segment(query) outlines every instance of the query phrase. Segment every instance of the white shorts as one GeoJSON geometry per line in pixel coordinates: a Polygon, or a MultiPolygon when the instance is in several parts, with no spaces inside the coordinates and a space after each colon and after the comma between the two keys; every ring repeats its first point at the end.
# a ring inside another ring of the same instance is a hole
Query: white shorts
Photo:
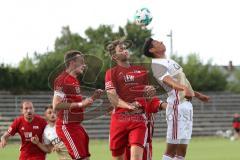
{"type": "Polygon", "coordinates": [[[178,105],[168,105],[166,111],[167,129],[167,143],[178,144],[186,144],[186,140],[188,140],[187,144],[191,138],[192,133],[193,119],[193,109],[192,104],[188,101],[186,101],[178,105]]]}

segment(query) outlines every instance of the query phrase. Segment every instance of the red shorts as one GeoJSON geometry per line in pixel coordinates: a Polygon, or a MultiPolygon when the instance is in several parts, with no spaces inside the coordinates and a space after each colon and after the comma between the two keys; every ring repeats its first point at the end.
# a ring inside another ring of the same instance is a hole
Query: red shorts
{"type": "Polygon", "coordinates": [[[147,140],[148,134],[146,122],[146,116],[142,114],[134,115],[127,115],[116,113],[112,114],[111,118],[110,129],[110,149],[112,152],[112,156],[117,157],[115,156],[119,156],[123,154],[126,147],[129,146],[133,145],[137,145],[143,148],[144,148],[147,140]]]}
{"type": "Polygon", "coordinates": [[[88,157],[90,157],[89,148],[89,138],[84,128],[79,124],[69,124],[65,125],[56,125],[56,130],[58,137],[62,140],[66,147],[70,156],[73,158],[71,159],[82,159],[88,157]]]}
{"type": "MultiPolygon", "coordinates": [[[[144,149],[143,156],[142,160],[152,160],[152,143],[150,142],[149,144],[147,141],[145,148],[144,149]]],[[[129,146],[125,148],[124,156],[124,160],[130,160],[131,156],[130,158],[130,146],[129,146]]]]}
{"type": "Polygon", "coordinates": [[[45,156],[39,156],[29,157],[31,156],[27,157],[21,156],[20,155],[19,160],[45,160],[46,159],[45,156]]]}

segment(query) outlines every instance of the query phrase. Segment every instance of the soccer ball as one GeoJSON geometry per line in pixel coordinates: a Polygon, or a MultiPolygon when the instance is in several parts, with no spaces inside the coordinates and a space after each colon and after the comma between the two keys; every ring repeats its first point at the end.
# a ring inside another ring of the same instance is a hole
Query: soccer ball
{"type": "Polygon", "coordinates": [[[137,25],[144,26],[146,26],[150,24],[152,20],[152,16],[150,11],[148,10],[150,9],[144,8],[140,8],[142,9],[138,9],[135,14],[134,19],[137,25]]]}

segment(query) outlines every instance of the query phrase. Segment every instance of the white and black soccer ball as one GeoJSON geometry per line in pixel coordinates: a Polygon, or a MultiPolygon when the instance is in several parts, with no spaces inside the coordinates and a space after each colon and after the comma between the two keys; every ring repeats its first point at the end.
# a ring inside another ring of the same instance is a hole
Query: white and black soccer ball
{"type": "Polygon", "coordinates": [[[138,25],[142,26],[146,26],[150,24],[152,20],[152,16],[151,13],[148,8],[140,8],[142,9],[138,9],[135,14],[134,17],[135,23],[138,25]]]}

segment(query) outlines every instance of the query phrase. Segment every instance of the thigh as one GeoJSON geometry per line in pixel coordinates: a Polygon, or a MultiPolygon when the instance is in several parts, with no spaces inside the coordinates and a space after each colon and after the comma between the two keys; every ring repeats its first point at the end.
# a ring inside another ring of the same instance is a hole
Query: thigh
{"type": "Polygon", "coordinates": [[[134,122],[130,125],[130,129],[128,137],[128,139],[130,146],[135,145],[139,146],[140,147],[144,148],[146,144],[148,136],[148,130],[146,122],[142,121],[143,122],[134,122]]]}
{"type": "Polygon", "coordinates": [[[59,137],[62,140],[66,147],[70,156],[74,159],[77,159],[90,157],[89,148],[89,138],[86,132],[82,126],[80,125],[64,125],[60,128],[56,127],[56,130],[59,137]]]}
{"type": "Polygon", "coordinates": [[[124,153],[124,148],[128,146],[128,133],[129,133],[127,129],[128,125],[128,123],[123,121],[120,121],[114,116],[111,117],[110,128],[110,133],[109,137],[110,143],[110,150],[116,153],[112,153],[113,155],[114,156],[119,155],[124,153]]]}
{"type": "Polygon", "coordinates": [[[193,108],[191,103],[189,102],[185,102],[181,104],[178,107],[179,112],[178,123],[178,138],[176,139],[191,139],[193,123],[193,108]]]}

